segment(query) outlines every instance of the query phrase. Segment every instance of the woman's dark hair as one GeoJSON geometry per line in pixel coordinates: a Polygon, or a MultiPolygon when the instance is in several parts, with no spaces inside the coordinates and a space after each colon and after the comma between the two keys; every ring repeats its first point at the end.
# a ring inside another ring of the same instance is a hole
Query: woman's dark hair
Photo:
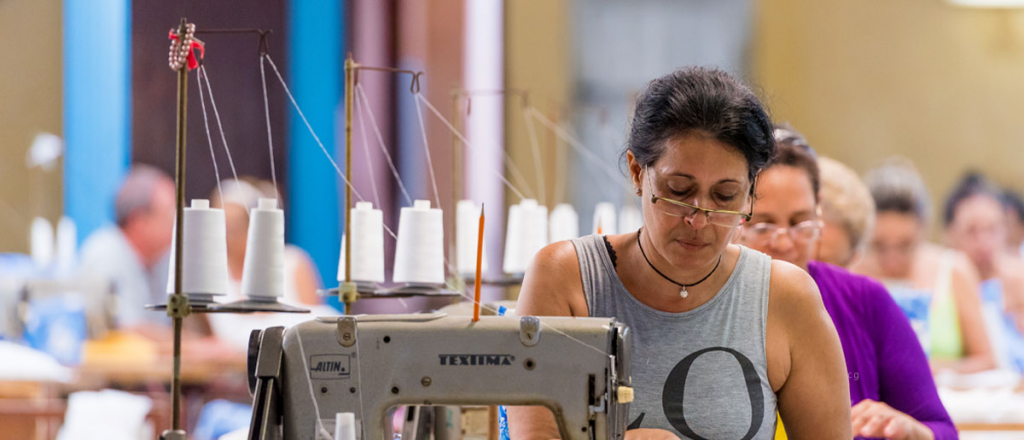
{"type": "Polygon", "coordinates": [[[1000,191],[993,185],[988,180],[984,175],[976,171],[970,171],[964,175],[960,181],[951,191],[946,200],[943,211],[943,221],[945,226],[949,226],[955,218],[956,210],[963,201],[974,196],[980,195],[989,197],[1002,204],[1003,202],[1000,191]]]}
{"type": "Polygon", "coordinates": [[[1019,223],[1024,223],[1024,199],[1022,199],[1021,195],[1012,189],[1008,188],[1004,188],[1000,198],[1003,204],[1004,208],[1013,213],[1019,223]]]}
{"type": "Polygon", "coordinates": [[[673,72],[650,82],[637,99],[626,148],[642,166],[652,165],[663,154],[666,140],[696,132],[701,132],[740,151],[746,159],[752,192],[754,179],[775,154],[775,145],[772,135],[772,122],[766,110],[751,90],[725,71],[701,67],[688,67],[673,72]]]}
{"type": "Polygon", "coordinates": [[[773,133],[776,146],[776,153],[767,166],[769,168],[776,165],[784,165],[800,169],[805,172],[810,180],[816,204],[819,200],[820,182],[820,174],[815,151],[809,145],[804,136],[787,124],[775,126],[773,133]]]}

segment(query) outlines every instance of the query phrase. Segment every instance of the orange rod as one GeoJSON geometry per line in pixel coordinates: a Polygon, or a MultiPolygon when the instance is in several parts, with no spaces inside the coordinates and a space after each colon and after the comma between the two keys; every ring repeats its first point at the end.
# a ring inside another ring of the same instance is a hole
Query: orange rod
{"type": "Polygon", "coordinates": [[[477,255],[474,291],[474,307],[473,322],[479,321],[480,309],[481,293],[482,257],[482,247],[484,235],[484,208],[482,202],[479,224],[478,238],[477,255]]]}

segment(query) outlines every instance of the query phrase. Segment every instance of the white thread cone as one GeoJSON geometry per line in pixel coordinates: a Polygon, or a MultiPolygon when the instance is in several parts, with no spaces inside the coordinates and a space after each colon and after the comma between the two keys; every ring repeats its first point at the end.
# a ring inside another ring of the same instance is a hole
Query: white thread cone
{"type": "Polygon", "coordinates": [[[626,202],[619,213],[618,224],[619,231],[623,233],[635,232],[643,226],[643,219],[642,214],[633,204],[626,202]]]}
{"type": "Polygon", "coordinates": [[[75,222],[69,217],[64,216],[60,218],[57,227],[56,244],[57,254],[58,260],[74,260],[77,248],[77,228],[75,222]]]}
{"type": "Polygon", "coordinates": [[[578,238],[579,236],[579,222],[578,215],[575,210],[571,205],[562,203],[557,206],[551,211],[549,228],[550,232],[550,243],[578,238]]]}
{"type": "Polygon", "coordinates": [[[356,421],[353,413],[349,412],[344,413],[336,413],[335,426],[335,435],[334,440],[356,440],[356,421]]]}
{"type": "Polygon", "coordinates": [[[70,272],[76,266],[77,252],[77,226],[71,218],[65,216],[61,217],[57,225],[56,244],[56,259],[58,270],[64,273],[70,272]]]}
{"type": "Polygon", "coordinates": [[[617,214],[614,204],[607,202],[600,202],[595,207],[592,233],[599,233],[603,235],[617,234],[616,221],[617,214]]]}
{"type": "Polygon", "coordinates": [[[277,199],[259,198],[257,207],[252,209],[250,214],[246,248],[241,287],[242,294],[251,299],[273,300],[284,296],[284,212],[277,208],[277,199]]]}
{"type": "MultiPolygon", "coordinates": [[[[371,202],[357,202],[355,207],[351,211],[351,229],[353,237],[351,252],[353,256],[352,265],[352,280],[356,282],[384,283],[384,257],[383,216],[381,210],[373,209],[371,202]]],[[[345,280],[345,252],[346,238],[343,234],[337,279],[340,283],[345,280]]]]}
{"type": "Polygon", "coordinates": [[[32,220],[30,231],[30,252],[32,259],[39,268],[47,267],[53,262],[54,252],[54,230],[51,224],[47,219],[41,217],[37,217],[32,220]]]}
{"type": "Polygon", "coordinates": [[[547,207],[538,205],[536,200],[530,199],[525,199],[518,204],[510,207],[508,225],[506,232],[506,244],[503,265],[504,272],[510,274],[520,274],[525,272],[536,253],[548,243],[548,230],[547,226],[548,216],[547,207]]]}
{"type": "Polygon", "coordinates": [[[413,207],[404,207],[401,211],[396,250],[393,281],[399,283],[436,285],[445,283],[444,256],[444,236],[442,210],[430,207],[430,200],[416,200],[413,207]]]}
{"type": "MultiPolygon", "coordinates": [[[[192,297],[208,300],[214,295],[227,295],[228,285],[228,277],[225,215],[223,209],[209,208],[209,201],[204,199],[193,199],[191,207],[185,207],[183,215],[184,221],[182,255],[183,268],[182,273],[182,293],[192,297]]],[[[176,243],[172,240],[167,290],[168,294],[174,293],[175,253],[176,243]]],[[[172,237],[176,237],[177,223],[172,237]]]]}
{"type": "MultiPolygon", "coordinates": [[[[481,206],[469,200],[462,200],[457,203],[456,216],[456,243],[458,272],[462,275],[472,275],[476,273],[476,267],[479,233],[479,221],[481,206]]],[[[485,241],[481,272],[487,272],[488,267],[486,250],[487,246],[485,241]]]]}

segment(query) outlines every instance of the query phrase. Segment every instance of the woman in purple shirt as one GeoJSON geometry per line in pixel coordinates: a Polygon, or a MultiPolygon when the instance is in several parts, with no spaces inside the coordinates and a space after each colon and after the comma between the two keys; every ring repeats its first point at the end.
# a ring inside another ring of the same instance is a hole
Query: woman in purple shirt
{"type": "Polygon", "coordinates": [[[758,179],[752,220],[744,228],[740,243],[806,269],[818,284],[824,304],[839,334],[848,370],[851,397],[853,433],[860,438],[883,438],[900,440],[933,439],[954,439],[958,437],[955,427],[939,399],[926,357],[906,317],[880,283],[827,264],[809,261],[821,230],[821,217],[818,203],[819,175],[814,153],[799,134],[789,128],[777,128],[775,134],[778,151],[776,157],[758,179]]]}

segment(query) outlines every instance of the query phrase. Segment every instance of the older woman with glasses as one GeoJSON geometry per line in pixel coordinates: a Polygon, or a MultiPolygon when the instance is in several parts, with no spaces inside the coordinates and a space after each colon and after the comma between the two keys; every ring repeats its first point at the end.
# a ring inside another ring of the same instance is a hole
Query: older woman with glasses
{"type": "Polygon", "coordinates": [[[807,270],[817,283],[825,306],[838,332],[846,360],[853,416],[848,422],[857,438],[918,439],[957,439],[955,427],[941,403],[924,354],[911,327],[899,308],[880,284],[862,276],[854,275],[836,266],[810,261],[822,226],[819,192],[819,170],[813,152],[800,135],[789,129],[776,129],[778,154],[758,178],[752,221],[744,226],[740,242],[782,260],[790,262],[807,270]]]}
{"type": "MultiPolygon", "coordinates": [[[[607,236],[594,235],[549,245],[535,257],[525,277],[516,312],[521,315],[592,316],[613,317],[627,324],[633,333],[632,379],[637,398],[630,404],[628,438],[717,438],[773,439],[778,411],[795,439],[850,439],[848,388],[840,343],[812,279],[797,267],[731,243],[740,225],[749,219],[755,178],[774,153],[771,121],[753,92],[724,71],[688,67],[652,81],[638,98],[625,154],[636,194],[641,198],[645,225],[636,232],[607,236]]],[[[515,406],[508,411],[512,439],[551,439],[559,434],[548,409],[515,406]]]]}

